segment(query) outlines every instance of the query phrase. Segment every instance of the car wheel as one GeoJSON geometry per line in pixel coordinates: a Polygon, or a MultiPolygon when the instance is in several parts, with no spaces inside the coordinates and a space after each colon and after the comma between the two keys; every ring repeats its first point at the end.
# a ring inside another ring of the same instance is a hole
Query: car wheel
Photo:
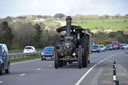
{"type": "Polygon", "coordinates": [[[41,61],[43,61],[43,58],[41,58],[41,61]]]}
{"type": "Polygon", "coordinates": [[[3,64],[0,71],[0,75],[3,75],[3,64]]]}
{"type": "Polygon", "coordinates": [[[42,62],[44,60],[42,55],[41,58],[42,62]]]}
{"type": "Polygon", "coordinates": [[[10,73],[10,65],[8,65],[8,67],[5,71],[7,74],[10,73]]]}

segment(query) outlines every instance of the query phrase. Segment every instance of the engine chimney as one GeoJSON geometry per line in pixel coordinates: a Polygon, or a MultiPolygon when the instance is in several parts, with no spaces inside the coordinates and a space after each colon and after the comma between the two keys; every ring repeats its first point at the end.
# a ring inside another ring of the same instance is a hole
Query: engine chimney
{"type": "Polygon", "coordinates": [[[66,36],[69,37],[70,37],[71,31],[71,23],[72,19],[71,16],[67,16],[66,21],[66,36]]]}

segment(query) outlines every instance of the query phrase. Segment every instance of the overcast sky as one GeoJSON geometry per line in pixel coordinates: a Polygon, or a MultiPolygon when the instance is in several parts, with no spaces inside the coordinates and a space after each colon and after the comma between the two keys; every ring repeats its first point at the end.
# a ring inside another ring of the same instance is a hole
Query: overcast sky
{"type": "Polygon", "coordinates": [[[112,15],[119,14],[123,15],[128,14],[128,0],[0,0],[0,17],[12,16],[29,15],[53,15],[57,13],[64,13],[66,15],[102,15],[107,14],[112,15]]]}

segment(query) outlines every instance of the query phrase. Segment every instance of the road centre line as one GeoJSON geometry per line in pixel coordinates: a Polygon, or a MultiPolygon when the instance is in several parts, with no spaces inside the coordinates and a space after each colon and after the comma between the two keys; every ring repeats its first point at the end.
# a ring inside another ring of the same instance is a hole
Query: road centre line
{"type": "Polygon", "coordinates": [[[41,70],[41,68],[37,68],[36,70],[41,70]]]}
{"type": "Polygon", "coordinates": [[[89,73],[98,65],[103,62],[109,58],[119,54],[122,53],[121,51],[120,53],[114,54],[100,61],[94,65],[86,72],[84,74],[76,83],[75,85],[80,85],[84,79],[85,78],[86,78],[89,73]]]}
{"type": "Polygon", "coordinates": [[[0,81],[0,84],[4,82],[5,81],[0,81]]]}
{"type": "Polygon", "coordinates": [[[26,74],[27,73],[23,73],[18,76],[25,76],[26,74]]]}

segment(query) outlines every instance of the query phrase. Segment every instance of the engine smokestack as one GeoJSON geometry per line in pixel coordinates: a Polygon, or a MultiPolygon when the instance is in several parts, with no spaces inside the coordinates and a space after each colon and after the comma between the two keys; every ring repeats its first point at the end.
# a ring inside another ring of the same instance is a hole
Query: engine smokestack
{"type": "Polygon", "coordinates": [[[71,16],[67,16],[66,21],[66,36],[69,37],[70,37],[71,31],[71,23],[72,19],[71,16]]]}

